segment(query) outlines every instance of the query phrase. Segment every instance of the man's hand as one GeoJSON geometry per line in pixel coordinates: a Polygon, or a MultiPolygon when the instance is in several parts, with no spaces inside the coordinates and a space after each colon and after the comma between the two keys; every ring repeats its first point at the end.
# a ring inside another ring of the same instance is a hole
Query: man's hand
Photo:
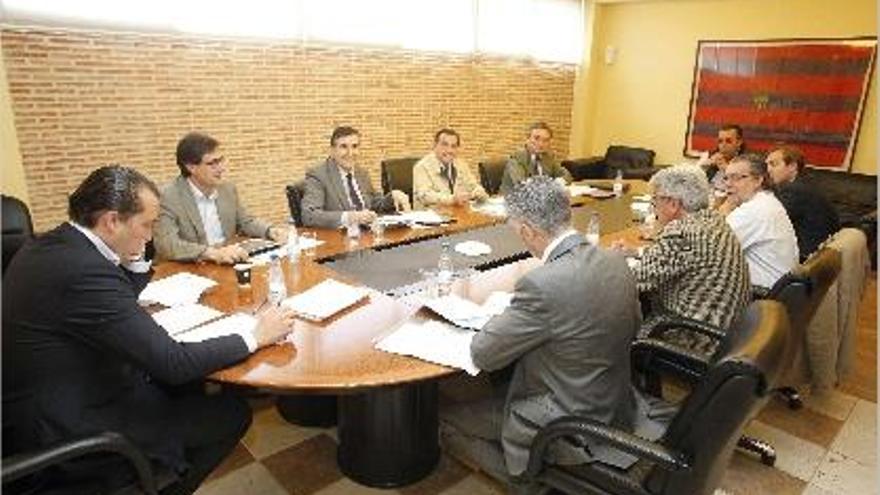
{"type": "Polygon", "coordinates": [[[349,221],[355,221],[358,225],[363,225],[372,223],[377,217],[376,213],[370,210],[362,210],[358,211],[348,211],[349,221]]]}
{"type": "Polygon", "coordinates": [[[395,209],[399,212],[403,212],[408,211],[411,209],[408,195],[402,191],[398,190],[392,190],[390,194],[394,204],[395,209]]]}
{"type": "Polygon", "coordinates": [[[236,244],[232,244],[221,247],[208,247],[202,254],[203,259],[219,264],[233,264],[239,262],[248,260],[248,253],[243,248],[236,244]]]}
{"type": "Polygon", "coordinates": [[[471,197],[471,193],[466,191],[460,190],[455,192],[453,199],[453,203],[456,205],[461,205],[465,204],[470,201],[471,197]]]}
{"type": "Polygon", "coordinates": [[[294,315],[293,311],[287,308],[271,306],[261,312],[258,317],[258,322],[253,334],[259,348],[276,343],[287,335],[292,329],[294,319],[294,315]]]}
{"type": "Polygon", "coordinates": [[[733,195],[728,195],[724,201],[719,205],[717,209],[719,213],[723,216],[727,215],[739,206],[738,202],[733,195]]]}
{"type": "Polygon", "coordinates": [[[287,238],[288,230],[286,227],[278,226],[271,226],[268,233],[270,239],[280,244],[283,244],[287,242],[287,238]]]}
{"type": "Polygon", "coordinates": [[[712,154],[710,158],[710,162],[714,165],[720,169],[722,169],[727,165],[727,160],[725,156],[720,152],[715,152],[717,153],[712,154]]]}

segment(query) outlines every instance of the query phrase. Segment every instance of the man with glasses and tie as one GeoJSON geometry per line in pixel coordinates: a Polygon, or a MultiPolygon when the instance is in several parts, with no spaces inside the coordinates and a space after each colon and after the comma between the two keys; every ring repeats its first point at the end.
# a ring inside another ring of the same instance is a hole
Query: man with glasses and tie
{"type": "Polygon", "coordinates": [[[457,158],[457,154],[460,143],[460,135],[455,131],[448,128],[440,129],[435,135],[433,151],[421,159],[415,164],[413,172],[413,185],[414,205],[417,210],[437,205],[461,205],[471,200],[484,201],[488,196],[484,189],[475,179],[469,167],[464,161],[457,158]]]}
{"type": "Polygon", "coordinates": [[[513,154],[508,161],[504,171],[500,188],[500,194],[505,195],[512,191],[517,184],[532,176],[547,176],[571,184],[572,178],[569,172],[557,162],[551,150],[553,132],[546,122],[537,122],[529,126],[524,149],[513,154]]]}
{"type": "Polygon", "coordinates": [[[342,126],[334,129],[330,139],[330,156],[322,163],[310,169],[306,174],[304,195],[302,201],[303,222],[306,226],[328,228],[333,228],[355,224],[362,225],[371,223],[377,216],[376,212],[389,212],[397,210],[405,210],[409,208],[409,197],[401,191],[395,190],[384,196],[373,188],[368,172],[357,164],[360,151],[360,134],[354,127],[342,126]]]}
{"type": "Polygon", "coordinates": [[[223,264],[230,264],[246,260],[249,254],[239,244],[225,244],[238,235],[271,239],[277,242],[285,241],[287,229],[281,226],[273,226],[250,215],[241,203],[235,185],[221,180],[225,169],[225,159],[220,150],[220,143],[209,135],[191,131],[178,142],[176,153],[177,162],[181,175],[163,189],[161,196],[161,213],[154,234],[154,242],[157,256],[161,259],[180,261],[207,261],[223,264]]]}

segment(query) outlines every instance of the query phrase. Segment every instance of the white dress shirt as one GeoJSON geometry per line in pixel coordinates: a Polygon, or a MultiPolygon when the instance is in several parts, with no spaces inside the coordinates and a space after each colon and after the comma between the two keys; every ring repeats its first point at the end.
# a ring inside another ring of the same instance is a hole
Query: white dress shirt
{"type": "Polygon", "coordinates": [[[188,181],[193,193],[198,211],[201,218],[206,237],[206,243],[210,246],[214,246],[222,244],[226,241],[222,228],[217,207],[217,194],[216,190],[209,195],[205,195],[190,179],[188,181]]]}

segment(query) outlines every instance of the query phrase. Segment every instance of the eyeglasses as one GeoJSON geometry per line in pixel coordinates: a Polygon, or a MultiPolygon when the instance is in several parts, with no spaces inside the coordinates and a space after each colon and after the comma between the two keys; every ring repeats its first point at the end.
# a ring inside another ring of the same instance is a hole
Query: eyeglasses
{"type": "Polygon", "coordinates": [[[725,181],[729,182],[733,182],[742,180],[749,177],[753,177],[755,175],[751,174],[741,173],[743,174],[725,174],[723,177],[725,181]]]}
{"type": "Polygon", "coordinates": [[[201,163],[212,167],[216,167],[220,165],[225,162],[225,156],[220,156],[211,160],[201,163]]]}
{"type": "Polygon", "coordinates": [[[662,195],[654,195],[651,200],[651,205],[656,208],[657,205],[659,201],[666,201],[674,199],[673,197],[662,195]]]}
{"type": "Polygon", "coordinates": [[[718,138],[717,141],[719,143],[728,144],[732,144],[737,141],[736,140],[735,138],[727,137],[725,138],[718,138]]]}

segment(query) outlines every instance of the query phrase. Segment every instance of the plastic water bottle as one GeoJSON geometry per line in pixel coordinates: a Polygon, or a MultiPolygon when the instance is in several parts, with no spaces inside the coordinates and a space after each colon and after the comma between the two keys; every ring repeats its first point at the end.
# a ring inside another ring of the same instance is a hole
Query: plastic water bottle
{"type": "Polygon", "coordinates": [[[280,259],[277,255],[272,255],[270,263],[268,277],[268,301],[272,304],[278,306],[287,296],[287,291],[283,272],[280,259]]]}
{"type": "Polygon", "coordinates": [[[299,252],[298,239],[298,233],[295,225],[291,223],[288,230],[287,236],[286,247],[287,255],[291,261],[295,261],[297,259],[299,252]]]}
{"type": "Polygon", "coordinates": [[[598,246],[600,237],[600,220],[599,213],[594,211],[591,215],[590,220],[588,224],[585,236],[588,243],[594,246],[598,246]]]}
{"type": "Polygon", "coordinates": [[[617,169],[615,177],[613,184],[613,193],[617,196],[621,196],[623,193],[623,189],[624,185],[623,180],[623,174],[621,169],[617,169]]]}
{"type": "Polygon", "coordinates": [[[442,243],[442,249],[437,268],[437,280],[438,296],[442,297],[450,294],[454,273],[454,267],[450,252],[450,244],[447,240],[442,243]]]}

